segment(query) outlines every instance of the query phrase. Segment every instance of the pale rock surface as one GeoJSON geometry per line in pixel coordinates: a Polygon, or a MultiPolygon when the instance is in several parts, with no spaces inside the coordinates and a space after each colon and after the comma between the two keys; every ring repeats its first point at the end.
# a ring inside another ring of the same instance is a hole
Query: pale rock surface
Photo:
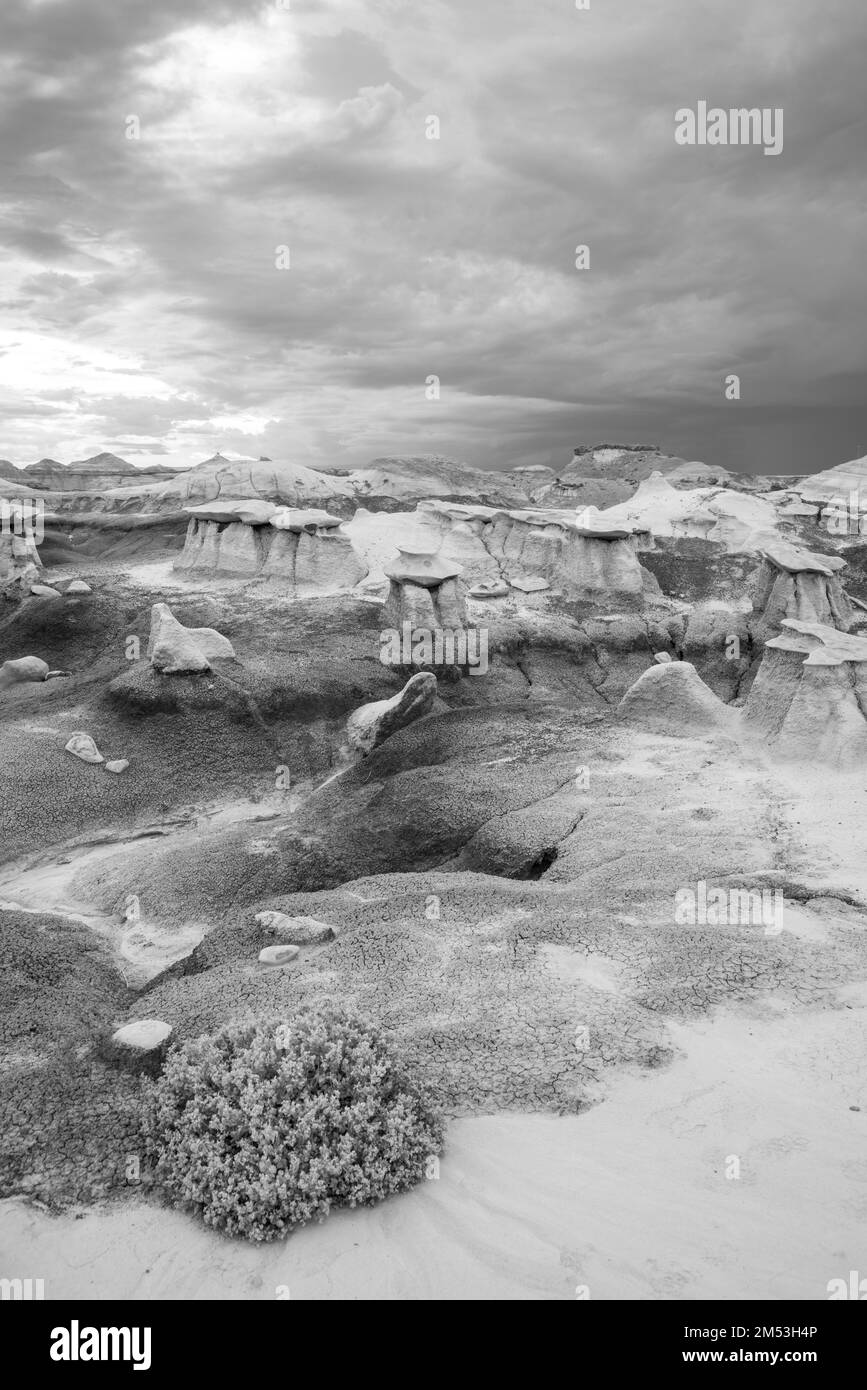
{"type": "Polygon", "coordinates": [[[74,580],[65,588],[64,595],[71,595],[90,594],[92,591],[91,586],[84,581],[80,580],[74,580]]]}
{"type": "Polygon", "coordinates": [[[695,736],[713,730],[725,730],[732,721],[732,713],[705,683],[691,663],[680,661],[670,661],[648,668],[627,691],[617,708],[620,717],[649,731],[687,737],[695,736]]]}
{"type": "Polygon", "coordinates": [[[267,525],[279,510],[275,503],[260,498],[232,499],[220,498],[207,503],[184,507],[184,510],[191,516],[200,520],[210,520],[227,523],[240,522],[250,525],[267,525]]]}
{"type": "Polygon", "coordinates": [[[49,667],[47,663],[33,655],[5,661],[0,667],[0,691],[18,683],[37,683],[45,681],[49,673],[49,667]]]}
{"type": "Polygon", "coordinates": [[[400,692],[390,699],[368,703],[362,706],[350,715],[346,728],[349,746],[364,755],[370,752],[398,730],[429,712],[433,704],[437,689],[437,678],[430,672],[419,672],[412,676],[400,692]]]}
{"type": "Polygon", "coordinates": [[[104,760],[91,736],[84,731],[75,731],[65,746],[65,750],[71,753],[82,761],[93,764],[102,763],[104,760]]]}
{"type": "Polygon", "coordinates": [[[813,762],[843,770],[867,760],[867,638],[850,636],[824,624],[786,620],[780,636],[767,642],[759,670],[751,687],[744,713],[745,722],[759,733],[780,758],[813,762]]]}
{"type": "Polygon", "coordinates": [[[288,944],[263,948],[259,953],[258,958],[259,963],[266,966],[277,967],[287,965],[297,958],[299,954],[299,948],[294,945],[288,944]]]}
{"type": "Polygon", "coordinates": [[[60,592],[53,587],[42,583],[35,583],[30,586],[31,594],[41,597],[61,597],[60,592]]]}
{"type": "Polygon", "coordinates": [[[105,770],[114,774],[122,774],[128,767],[130,762],[126,759],[117,759],[105,762],[105,770]]]}
{"type": "Polygon", "coordinates": [[[320,944],[334,939],[338,932],[333,926],[308,916],[291,916],[275,910],[258,912],[254,918],[259,924],[279,935],[285,942],[298,946],[320,944]]]}
{"type": "Polygon", "coordinates": [[[147,655],[154,669],[167,674],[186,672],[203,672],[209,670],[211,661],[217,659],[233,659],[235,655],[231,642],[212,628],[186,628],[174,617],[167,603],[156,603],[151,608],[151,625],[147,655]]]}
{"type": "Polygon", "coordinates": [[[117,1046],[133,1049],[139,1052],[149,1052],[164,1045],[168,1040],[172,1032],[172,1025],[157,1019],[139,1019],[122,1026],[112,1036],[112,1042],[117,1046]]]}

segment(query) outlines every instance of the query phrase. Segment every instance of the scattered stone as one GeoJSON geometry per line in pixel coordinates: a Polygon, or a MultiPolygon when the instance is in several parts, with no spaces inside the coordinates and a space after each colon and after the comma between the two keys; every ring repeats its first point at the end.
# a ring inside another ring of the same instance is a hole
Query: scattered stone
{"type": "Polygon", "coordinates": [[[338,929],[308,916],[293,917],[277,911],[264,911],[256,914],[255,919],[262,926],[277,933],[285,942],[298,946],[319,944],[333,939],[338,933],[338,929]]]}
{"type": "Polygon", "coordinates": [[[35,583],[30,586],[31,594],[42,597],[61,597],[60,591],[48,585],[41,583],[35,583]]]}
{"type": "Polygon", "coordinates": [[[105,762],[105,770],[117,774],[123,773],[129,767],[129,761],[126,759],[118,759],[105,762]]]}
{"type": "Polygon", "coordinates": [[[469,591],[470,597],[478,599],[490,599],[508,596],[509,590],[509,586],[503,581],[497,582],[475,584],[469,591]]]}
{"type": "Polygon", "coordinates": [[[298,946],[292,945],[278,945],[264,948],[259,954],[258,959],[260,964],[271,967],[280,967],[288,964],[300,954],[298,946]]]}
{"type": "Polygon", "coordinates": [[[65,595],[86,594],[92,593],[91,587],[84,581],[76,579],[71,582],[67,587],[65,591],[65,595]]]}
{"type": "Polygon", "coordinates": [[[172,1032],[172,1026],[159,1019],[147,1018],[135,1020],[119,1028],[103,1046],[102,1051],[107,1060],[127,1070],[146,1072],[153,1074],[159,1070],[166,1054],[172,1032]]]}
{"type": "Polygon", "coordinates": [[[548,581],[541,576],[536,576],[518,575],[510,578],[510,583],[512,587],[527,593],[539,592],[550,589],[550,585],[548,581]]]}
{"type": "Polygon", "coordinates": [[[84,731],[75,731],[65,746],[65,750],[71,753],[82,761],[94,764],[103,763],[104,760],[91,736],[84,731]]]}
{"type": "Polygon", "coordinates": [[[0,667],[0,690],[7,688],[12,685],[22,683],[42,683],[49,677],[49,668],[46,662],[34,656],[27,656],[6,661],[0,667]]]}
{"type": "Polygon", "coordinates": [[[350,716],[346,726],[350,748],[367,755],[398,730],[429,712],[436,695],[437,683],[435,675],[430,672],[420,672],[412,676],[400,692],[392,698],[363,705],[350,716]]]}

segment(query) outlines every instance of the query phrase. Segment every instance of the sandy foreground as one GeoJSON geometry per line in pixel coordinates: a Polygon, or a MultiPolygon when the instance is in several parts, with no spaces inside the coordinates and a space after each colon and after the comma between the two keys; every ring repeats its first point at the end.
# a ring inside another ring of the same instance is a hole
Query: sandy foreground
{"type": "Polygon", "coordinates": [[[14,1199],[0,1203],[0,1274],[45,1279],[47,1298],[198,1299],[826,1299],[828,1281],[867,1266],[867,987],[842,989],[824,1011],[789,1011],[770,998],[759,1008],[670,1029],[681,1055],[668,1069],[621,1077],[604,1103],[580,1116],[512,1113],[453,1122],[439,1177],[374,1209],[339,1212],[283,1242],[258,1247],[216,1236],[188,1217],[135,1202],[53,1218],[14,1199]]]}

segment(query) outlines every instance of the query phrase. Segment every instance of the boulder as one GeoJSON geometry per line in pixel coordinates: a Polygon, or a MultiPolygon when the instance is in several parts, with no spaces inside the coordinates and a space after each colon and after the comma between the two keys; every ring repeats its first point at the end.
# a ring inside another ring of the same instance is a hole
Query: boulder
{"type": "Polygon", "coordinates": [[[45,681],[49,674],[48,664],[36,656],[28,656],[20,658],[7,660],[0,667],[0,691],[18,683],[40,683],[45,681]]]}
{"type": "Polygon", "coordinates": [[[75,579],[69,584],[64,591],[65,595],[69,595],[88,594],[92,593],[91,587],[84,581],[75,579]]]}
{"type": "Polygon", "coordinates": [[[189,672],[205,672],[211,669],[211,660],[234,659],[235,655],[231,642],[212,628],[185,628],[174,616],[166,602],[152,605],[150,633],[147,654],[153,668],[165,674],[189,672]]]}
{"type": "Polygon", "coordinates": [[[400,692],[392,698],[363,705],[350,716],[346,727],[349,744],[352,749],[366,755],[398,730],[429,712],[433,704],[437,689],[437,678],[430,672],[420,672],[412,676],[400,692]]]}
{"type": "Polygon", "coordinates": [[[52,586],[41,583],[35,583],[30,586],[31,594],[41,597],[61,597],[60,592],[52,586]]]}
{"type": "Polygon", "coordinates": [[[104,760],[91,736],[84,731],[75,731],[65,746],[65,750],[71,753],[82,761],[93,764],[102,763],[104,760]]]}
{"type": "Polygon", "coordinates": [[[115,1031],[102,1050],[107,1060],[127,1070],[153,1074],[159,1071],[169,1046],[172,1030],[171,1025],[159,1019],[146,1018],[132,1021],[115,1031]]]}
{"type": "Polygon", "coordinates": [[[124,772],[129,766],[129,761],[126,759],[118,759],[105,762],[105,770],[114,774],[119,774],[124,772]]]}

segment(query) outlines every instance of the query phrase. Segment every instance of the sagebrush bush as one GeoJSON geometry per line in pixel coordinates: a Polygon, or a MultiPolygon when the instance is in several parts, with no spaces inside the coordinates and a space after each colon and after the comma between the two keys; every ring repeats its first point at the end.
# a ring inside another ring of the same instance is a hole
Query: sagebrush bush
{"type": "Polygon", "coordinates": [[[373,1025],[341,1008],[305,1009],[289,1023],[269,1026],[232,1027],[171,1050],[158,1079],[146,1086],[144,1125],[146,1145],[159,1184],[175,1203],[198,1212],[208,1225],[257,1241],[278,1238],[294,1226],[325,1217],[333,1206],[368,1204],[415,1185],[424,1175],[428,1158],[441,1152],[444,1128],[426,1087],[409,1073],[396,1046],[373,1025]]]}

